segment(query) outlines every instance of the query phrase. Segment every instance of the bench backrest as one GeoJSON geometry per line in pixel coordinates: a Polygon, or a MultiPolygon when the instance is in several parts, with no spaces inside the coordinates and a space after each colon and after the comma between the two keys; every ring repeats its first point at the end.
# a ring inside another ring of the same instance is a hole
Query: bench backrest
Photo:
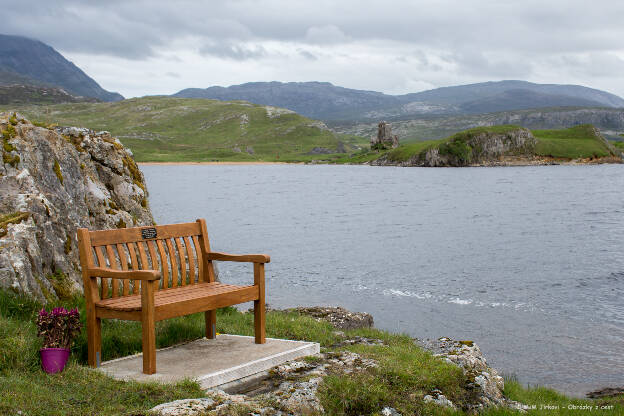
{"type": "MultiPolygon", "coordinates": [[[[139,227],[96,231],[78,230],[81,262],[82,267],[103,267],[118,270],[160,270],[162,275],[158,286],[159,290],[181,286],[214,281],[214,270],[212,262],[207,260],[202,253],[211,251],[205,221],[199,218],[196,222],[167,225],[139,227]]],[[[99,278],[100,299],[136,294],[140,293],[140,281],[136,280],[99,278]]],[[[89,283],[85,281],[85,287],[89,283]]]]}

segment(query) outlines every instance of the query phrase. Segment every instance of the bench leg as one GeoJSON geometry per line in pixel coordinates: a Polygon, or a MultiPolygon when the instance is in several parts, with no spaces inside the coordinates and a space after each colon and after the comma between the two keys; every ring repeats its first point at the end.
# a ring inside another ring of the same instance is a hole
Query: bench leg
{"type": "Polygon", "coordinates": [[[259,286],[259,299],[254,301],[254,316],[255,344],[263,344],[266,342],[265,337],[265,301],[264,278],[264,264],[256,263],[254,265],[254,283],[259,286]]]}
{"type": "Polygon", "coordinates": [[[142,322],[142,331],[143,335],[142,340],[143,364],[143,374],[154,374],[156,371],[156,357],[155,334],[155,325],[153,320],[145,322],[142,322]]]}
{"type": "Polygon", "coordinates": [[[88,349],[88,362],[89,366],[95,368],[100,366],[101,362],[101,319],[95,316],[95,311],[91,310],[90,312],[88,307],[87,310],[87,327],[88,349]]]}
{"type": "Polygon", "coordinates": [[[215,339],[216,337],[216,310],[210,310],[205,312],[205,324],[206,330],[205,334],[207,339],[215,339]]]}
{"type": "Polygon", "coordinates": [[[255,337],[255,344],[263,344],[266,342],[265,335],[265,309],[264,298],[262,301],[258,300],[254,302],[254,315],[255,337]]]}
{"type": "Polygon", "coordinates": [[[156,371],[156,355],[155,332],[155,317],[154,294],[155,285],[153,281],[145,282],[142,282],[142,305],[141,309],[142,315],[142,339],[143,361],[143,374],[154,374],[156,371]]]}

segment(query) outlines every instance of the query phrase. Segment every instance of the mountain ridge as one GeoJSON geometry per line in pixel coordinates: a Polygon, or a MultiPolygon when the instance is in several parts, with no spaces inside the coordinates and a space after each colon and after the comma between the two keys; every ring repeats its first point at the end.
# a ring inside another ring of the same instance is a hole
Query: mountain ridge
{"type": "Polygon", "coordinates": [[[624,108],[624,99],[608,92],[578,85],[540,84],[517,80],[504,80],[439,88],[420,92],[398,95],[390,95],[375,91],[353,89],[337,86],[327,82],[253,82],[225,87],[215,86],[203,89],[199,88],[186,88],[171,96],[183,98],[203,98],[225,100],[243,100],[262,105],[272,105],[287,108],[305,116],[327,121],[350,120],[397,119],[428,115],[437,115],[470,114],[542,107],[558,107],[577,106],[619,108],[624,108]]]}
{"type": "Polygon", "coordinates": [[[0,85],[30,85],[60,88],[75,96],[89,97],[104,101],[118,101],[125,98],[117,93],[104,90],[99,84],[78,67],[50,46],[38,40],[32,39],[26,37],[0,34],[0,85]]]}

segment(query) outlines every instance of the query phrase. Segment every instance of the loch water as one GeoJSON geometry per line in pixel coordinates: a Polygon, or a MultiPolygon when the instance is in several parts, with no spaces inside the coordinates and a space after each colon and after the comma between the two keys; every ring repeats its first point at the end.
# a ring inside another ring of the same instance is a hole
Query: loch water
{"type": "MultiPolygon", "coordinates": [[[[495,168],[416,168],[310,165],[144,165],[152,210],[157,223],[174,223],[206,218],[212,247],[215,251],[271,254],[272,261],[267,267],[267,303],[276,308],[304,305],[334,305],[373,314],[377,327],[425,338],[447,337],[478,342],[490,365],[526,383],[550,386],[578,396],[593,388],[624,385],[624,165],[507,167],[495,168]]],[[[222,281],[240,284],[254,280],[250,265],[219,263],[222,281]]]]}

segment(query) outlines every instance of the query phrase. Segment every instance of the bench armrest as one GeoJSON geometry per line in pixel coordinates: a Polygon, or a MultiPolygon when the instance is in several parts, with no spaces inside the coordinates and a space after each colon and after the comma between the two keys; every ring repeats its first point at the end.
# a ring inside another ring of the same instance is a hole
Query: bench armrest
{"type": "Polygon", "coordinates": [[[161,272],[156,270],[131,270],[125,271],[106,268],[101,268],[97,267],[88,269],[88,273],[89,277],[97,277],[106,278],[125,279],[136,280],[153,281],[161,279],[161,272]]]}
{"type": "Polygon", "coordinates": [[[224,253],[216,252],[206,252],[205,255],[208,260],[227,261],[241,262],[264,263],[270,263],[270,256],[263,254],[249,254],[241,255],[224,253]]]}

